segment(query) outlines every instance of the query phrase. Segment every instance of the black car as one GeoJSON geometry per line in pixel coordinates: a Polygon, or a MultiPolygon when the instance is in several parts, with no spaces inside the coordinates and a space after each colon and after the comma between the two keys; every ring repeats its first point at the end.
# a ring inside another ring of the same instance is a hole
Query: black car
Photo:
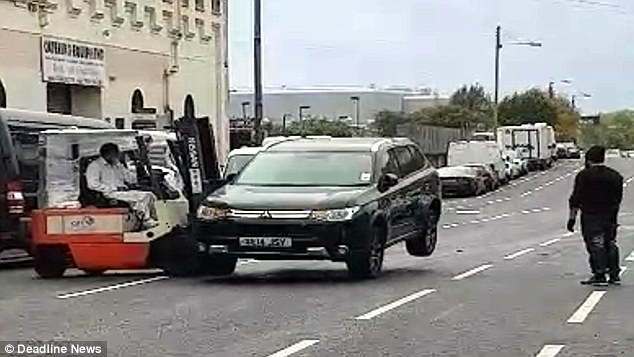
{"type": "Polygon", "coordinates": [[[228,178],[229,182],[208,196],[198,211],[194,226],[194,232],[199,243],[201,268],[206,274],[225,275],[233,273],[238,258],[248,258],[277,260],[320,259],[346,263],[350,273],[355,277],[375,277],[382,269],[385,248],[405,240],[409,254],[416,256],[430,256],[435,249],[437,238],[437,226],[441,212],[440,179],[436,171],[413,143],[406,139],[364,138],[334,138],[329,140],[299,139],[277,143],[263,149],[238,176],[228,178]]]}
{"type": "Polygon", "coordinates": [[[462,197],[467,196],[477,196],[487,192],[487,182],[488,178],[484,172],[484,171],[473,167],[461,166],[452,166],[438,169],[438,173],[440,177],[442,185],[442,191],[443,197],[458,196],[462,197]]]}

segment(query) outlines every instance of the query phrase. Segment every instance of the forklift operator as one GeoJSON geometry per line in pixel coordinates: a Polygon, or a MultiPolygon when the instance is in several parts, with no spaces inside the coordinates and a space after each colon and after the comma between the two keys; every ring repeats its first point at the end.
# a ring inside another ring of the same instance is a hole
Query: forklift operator
{"type": "Polygon", "coordinates": [[[136,177],[122,164],[120,151],[117,145],[113,143],[106,143],[100,149],[100,157],[88,165],[86,173],[86,178],[88,189],[102,193],[107,198],[114,199],[128,203],[143,222],[146,229],[159,225],[153,217],[154,204],[156,200],[156,196],[152,192],[133,190],[131,188],[136,182],[136,177]]]}

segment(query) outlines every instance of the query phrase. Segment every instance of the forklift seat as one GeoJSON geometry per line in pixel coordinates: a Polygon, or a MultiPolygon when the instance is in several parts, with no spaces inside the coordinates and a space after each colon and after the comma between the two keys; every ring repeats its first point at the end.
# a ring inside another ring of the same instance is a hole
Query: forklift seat
{"type": "Polygon", "coordinates": [[[96,157],[81,158],[79,163],[80,177],[80,190],[79,201],[82,207],[111,208],[124,208],[129,209],[131,208],[129,204],[123,201],[108,198],[102,193],[88,188],[86,173],[88,167],[90,163],[99,158],[99,156],[94,156],[96,157]]]}

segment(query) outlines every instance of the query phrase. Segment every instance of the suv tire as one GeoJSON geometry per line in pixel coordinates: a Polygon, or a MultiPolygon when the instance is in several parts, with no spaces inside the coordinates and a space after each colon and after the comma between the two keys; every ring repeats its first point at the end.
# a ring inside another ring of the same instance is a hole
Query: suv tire
{"type": "Polygon", "coordinates": [[[56,246],[41,246],[35,248],[35,257],[34,268],[36,272],[41,278],[48,279],[62,277],[67,268],[66,255],[63,248],[56,246]]]}
{"type": "Polygon", "coordinates": [[[427,257],[432,255],[435,250],[437,243],[437,229],[439,218],[439,214],[433,210],[429,216],[422,234],[410,240],[406,241],[406,249],[410,255],[420,257],[427,257]]]}
{"type": "Polygon", "coordinates": [[[376,278],[381,272],[383,264],[385,247],[385,240],[386,230],[378,226],[373,226],[370,232],[368,246],[365,248],[357,250],[351,250],[348,258],[346,262],[350,275],[356,279],[376,278]]]}
{"type": "Polygon", "coordinates": [[[236,268],[238,258],[229,256],[213,256],[205,253],[199,255],[198,260],[199,273],[203,275],[214,276],[223,276],[230,275],[234,273],[236,268]]]}

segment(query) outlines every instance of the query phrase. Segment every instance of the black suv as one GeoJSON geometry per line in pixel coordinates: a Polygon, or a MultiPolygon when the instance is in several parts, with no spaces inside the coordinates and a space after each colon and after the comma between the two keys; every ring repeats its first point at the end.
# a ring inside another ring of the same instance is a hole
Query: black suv
{"type": "Polygon", "coordinates": [[[199,243],[201,269],[204,273],[214,275],[227,275],[234,272],[238,258],[252,258],[266,260],[321,259],[345,262],[354,278],[375,277],[382,269],[385,248],[404,241],[410,254],[416,256],[430,256],[435,249],[437,238],[437,225],[441,214],[440,183],[439,176],[417,147],[408,139],[362,138],[334,138],[330,139],[299,139],[281,142],[264,148],[237,176],[227,178],[228,183],[207,197],[198,210],[194,226],[194,232],[199,243]]]}

